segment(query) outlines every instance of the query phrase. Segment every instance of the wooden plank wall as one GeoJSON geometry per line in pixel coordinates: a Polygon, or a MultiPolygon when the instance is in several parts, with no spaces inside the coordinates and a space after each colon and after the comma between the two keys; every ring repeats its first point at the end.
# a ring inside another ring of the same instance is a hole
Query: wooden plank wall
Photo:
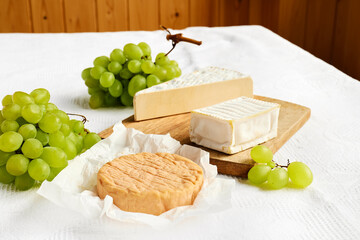
{"type": "Polygon", "coordinates": [[[189,26],[222,26],[255,24],[262,25],[277,33],[285,38],[344,71],[355,78],[360,79],[360,33],[359,29],[360,23],[360,0],[0,0],[0,32],[24,32],[28,33],[61,32],[80,32],[146,30],[158,30],[160,24],[177,29],[185,28],[189,26]]]}

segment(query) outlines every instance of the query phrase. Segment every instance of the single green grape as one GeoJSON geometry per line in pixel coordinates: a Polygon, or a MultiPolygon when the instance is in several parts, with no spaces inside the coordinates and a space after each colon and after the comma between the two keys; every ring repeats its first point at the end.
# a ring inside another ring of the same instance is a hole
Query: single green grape
{"type": "Polygon", "coordinates": [[[258,145],[252,148],[250,153],[251,157],[255,162],[262,163],[266,163],[272,161],[273,158],[273,154],[271,150],[267,147],[263,145],[258,145]]]}
{"type": "Polygon", "coordinates": [[[48,103],[44,106],[46,106],[46,110],[47,112],[51,112],[59,109],[57,107],[55,104],[51,103],[48,103]]]}
{"type": "Polygon", "coordinates": [[[146,88],[146,78],[141,75],[135,75],[130,81],[128,87],[128,91],[129,95],[133,97],[135,94],[137,92],[146,88]]]}
{"type": "Polygon", "coordinates": [[[156,55],[155,61],[156,65],[165,66],[170,64],[170,60],[169,60],[168,56],[165,55],[165,53],[160,53],[156,55]]]}
{"type": "Polygon", "coordinates": [[[128,64],[128,70],[133,73],[135,74],[141,72],[142,68],[141,70],[141,62],[138,60],[130,60],[128,64]]]}
{"type": "Polygon", "coordinates": [[[181,69],[179,68],[181,67],[175,66],[175,73],[176,71],[175,77],[180,77],[182,73],[181,69]]]}
{"type": "Polygon", "coordinates": [[[27,104],[22,108],[21,115],[27,122],[35,124],[39,122],[41,119],[43,115],[43,113],[39,105],[35,104],[27,104]]]}
{"type": "Polygon", "coordinates": [[[28,94],[24,92],[18,91],[17,90],[12,96],[13,103],[18,104],[20,106],[24,106],[28,104],[35,103],[34,99],[28,94]]]}
{"type": "Polygon", "coordinates": [[[99,89],[101,88],[95,87],[97,88],[88,88],[88,91],[89,95],[92,95],[97,93],[103,90],[99,89]]]}
{"type": "Polygon", "coordinates": [[[125,56],[130,60],[136,59],[134,60],[140,60],[143,55],[143,53],[140,47],[132,43],[129,43],[124,46],[124,51],[123,51],[125,56]]]}
{"type": "Polygon", "coordinates": [[[289,164],[288,169],[288,173],[292,183],[301,188],[305,188],[311,184],[313,180],[313,176],[312,172],[309,167],[305,164],[301,162],[293,162],[289,164]]]}
{"type": "Polygon", "coordinates": [[[269,161],[271,162],[268,162],[265,164],[272,168],[275,168],[276,167],[276,163],[273,161],[269,161]]]}
{"type": "Polygon", "coordinates": [[[123,92],[120,98],[121,98],[121,103],[126,106],[132,106],[133,104],[133,97],[129,95],[128,91],[123,91],[123,92]]]}
{"type": "Polygon", "coordinates": [[[50,174],[50,167],[47,163],[47,162],[42,159],[38,158],[33,160],[29,163],[28,169],[28,173],[32,179],[33,178],[34,180],[41,181],[47,179],[50,174]]]}
{"type": "Polygon", "coordinates": [[[62,149],[64,152],[66,156],[66,159],[69,160],[70,160],[76,157],[77,153],[77,149],[75,143],[73,143],[77,140],[73,141],[68,139],[70,137],[66,137],[66,140],[64,145],[62,149]]]}
{"type": "Polygon", "coordinates": [[[11,120],[4,120],[1,124],[1,130],[4,134],[4,132],[13,131],[15,132],[18,131],[19,127],[19,125],[17,121],[11,120]]]}
{"type": "Polygon", "coordinates": [[[93,65],[96,66],[100,66],[106,68],[107,68],[108,64],[109,64],[110,60],[107,56],[102,56],[95,58],[95,60],[93,61],[93,65]]]}
{"type": "Polygon", "coordinates": [[[120,64],[124,64],[126,62],[126,58],[122,50],[120,49],[115,49],[111,52],[110,56],[110,60],[113,61],[119,62],[120,64]]]}
{"type": "Polygon", "coordinates": [[[79,154],[82,150],[84,147],[84,137],[80,136],[82,135],[76,134],[75,137],[76,141],[74,143],[77,150],[77,154],[79,154]]]}
{"type": "Polygon", "coordinates": [[[170,65],[174,66],[178,66],[178,65],[177,61],[173,60],[171,60],[169,64],[170,65]]]}
{"type": "Polygon", "coordinates": [[[15,103],[11,103],[3,107],[2,111],[1,112],[3,117],[8,120],[15,120],[19,117],[21,116],[21,109],[20,105],[19,105],[15,103]]]}
{"type": "Polygon", "coordinates": [[[36,127],[32,124],[25,124],[23,125],[18,129],[18,133],[22,136],[24,140],[26,140],[30,138],[35,138],[37,134],[37,132],[36,127]]]}
{"type": "Polygon", "coordinates": [[[81,76],[84,81],[88,79],[90,77],[91,77],[90,73],[91,67],[84,69],[81,74],[81,76]]]}
{"type": "Polygon", "coordinates": [[[57,147],[62,148],[64,146],[65,142],[65,137],[63,133],[63,131],[62,133],[60,128],[60,131],[58,131],[54,133],[49,134],[49,145],[53,147],[57,147]]]}
{"type": "Polygon", "coordinates": [[[0,169],[0,182],[6,184],[12,183],[15,179],[15,176],[12,175],[7,172],[6,167],[7,166],[1,166],[0,169]]]}
{"type": "Polygon", "coordinates": [[[44,147],[46,145],[49,143],[49,135],[40,129],[37,129],[36,139],[40,141],[44,147]]]}
{"type": "Polygon", "coordinates": [[[40,157],[43,151],[43,147],[42,143],[38,140],[34,138],[30,138],[30,139],[25,140],[21,148],[21,150],[24,156],[28,158],[33,159],[40,157]]]}
{"type": "Polygon", "coordinates": [[[169,80],[170,80],[176,77],[176,70],[174,66],[170,65],[166,65],[167,66],[164,66],[165,71],[166,69],[166,79],[169,80]]]}
{"type": "Polygon", "coordinates": [[[272,189],[280,189],[286,186],[288,182],[289,178],[287,170],[283,168],[273,168],[275,169],[271,170],[268,176],[267,182],[269,187],[272,189]]]}
{"type": "Polygon", "coordinates": [[[13,155],[14,155],[14,152],[6,152],[0,151],[0,166],[2,166],[6,164],[8,159],[13,155]]]}
{"type": "Polygon", "coordinates": [[[66,123],[65,124],[69,122],[69,117],[64,111],[60,110],[54,110],[53,113],[60,119],[62,123],[66,123]]]}
{"type": "Polygon", "coordinates": [[[92,95],[91,96],[89,102],[90,107],[93,109],[99,108],[103,106],[104,102],[104,97],[105,97],[104,93],[100,92],[97,93],[92,95]]]}
{"type": "Polygon", "coordinates": [[[154,63],[150,60],[146,60],[142,62],[141,65],[141,69],[144,73],[149,74],[150,74],[155,71],[156,68],[154,63]]]}
{"type": "Polygon", "coordinates": [[[2,100],[2,105],[5,106],[10,104],[13,103],[12,99],[12,95],[6,95],[2,100]]]}
{"type": "Polygon", "coordinates": [[[160,66],[156,66],[156,68],[154,72],[152,74],[156,76],[162,81],[166,79],[166,74],[167,74],[166,70],[162,67],[160,66]]]}
{"type": "Polygon", "coordinates": [[[123,87],[120,81],[119,80],[115,80],[112,86],[109,87],[109,94],[115,98],[120,97],[123,91],[123,87]]]}
{"type": "Polygon", "coordinates": [[[109,94],[108,92],[107,94],[105,94],[104,102],[106,106],[111,107],[111,106],[115,106],[117,103],[117,99],[109,94]]]}
{"type": "Polygon", "coordinates": [[[120,72],[119,74],[122,79],[129,79],[133,77],[134,75],[133,73],[128,70],[129,69],[124,67],[120,72]]]}
{"type": "Polygon", "coordinates": [[[96,79],[100,79],[100,78],[102,74],[102,73],[106,72],[106,68],[105,68],[101,66],[97,65],[98,66],[94,66],[90,71],[90,74],[92,78],[96,79]]]}
{"type": "Polygon", "coordinates": [[[63,134],[65,137],[69,135],[71,131],[71,129],[69,125],[67,124],[65,124],[63,123],[60,129],[60,130],[63,134]]]}
{"type": "Polygon", "coordinates": [[[50,94],[47,89],[41,88],[40,88],[33,90],[30,94],[31,98],[32,96],[36,104],[44,104],[44,105],[48,103],[50,99],[50,94]]]}
{"type": "Polygon", "coordinates": [[[144,42],[140,42],[138,45],[141,49],[143,53],[144,56],[147,57],[151,57],[151,50],[150,46],[146,43],[144,42]]]}
{"type": "Polygon", "coordinates": [[[66,157],[66,153],[61,149],[57,147],[45,147],[44,146],[42,155],[39,157],[42,159],[51,167],[58,168],[66,167],[68,163],[66,157]]]}
{"type": "Polygon", "coordinates": [[[100,80],[101,87],[102,86],[106,88],[110,87],[114,82],[115,81],[115,77],[113,73],[109,72],[105,72],[101,75],[100,80]]]}
{"type": "Polygon", "coordinates": [[[0,136],[0,150],[6,152],[11,152],[15,151],[19,149],[23,141],[23,136],[18,133],[13,131],[9,131],[4,133],[0,136]]]}
{"type": "Polygon", "coordinates": [[[91,77],[89,77],[89,78],[85,80],[85,85],[90,88],[98,88],[100,84],[99,80],[91,77]]]}
{"type": "Polygon", "coordinates": [[[15,187],[19,190],[27,190],[31,188],[34,185],[35,181],[34,179],[30,177],[28,173],[26,173],[20,176],[16,176],[15,181],[15,187]]]}
{"type": "Polygon", "coordinates": [[[151,74],[152,75],[147,76],[146,83],[147,87],[150,87],[161,83],[160,79],[156,76],[151,74]]]}
{"type": "Polygon", "coordinates": [[[108,70],[114,74],[118,74],[122,68],[122,66],[119,62],[113,61],[111,62],[110,62],[108,66],[108,70]]]}
{"type": "Polygon", "coordinates": [[[6,164],[6,168],[7,172],[14,176],[19,176],[23,174],[27,171],[29,163],[29,159],[22,154],[17,154],[10,156],[6,164]]]}
{"type": "Polygon", "coordinates": [[[97,134],[93,132],[89,133],[84,137],[84,147],[85,149],[89,149],[94,145],[101,140],[100,136],[97,134]]]}
{"type": "Polygon", "coordinates": [[[83,131],[84,129],[84,123],[81,121],[75,119],[71,119],[73,120],[70,120],[69,124],[70,128],[72,128],[75,133],[79,133],[83,131]]]}
{"type": "Polygon", "coordinates": [[[48,112],[47,112],[39,122],[39,128],[43,131],[47,133],[53,133],[59,130],[60,129],[62,124],[60,118],[57,117],[54,113],[48,112]]]}
{"type": "Polygon", "coordinates": [[[50,167],[50,173],[47,179],[47,181],[51,181],[65,168],[56,168],[50,167]]]}
{"type": "Polygon", "coordinates": [[[266,181],[271,170],[272,169],[268,166],[266,165],[262,165],[258,164],[260,165],[256,165],[251,168],[248,173],[248,178],[250,181],[251,182],[255,184],[261,184],[265,182],[266,181]]]}

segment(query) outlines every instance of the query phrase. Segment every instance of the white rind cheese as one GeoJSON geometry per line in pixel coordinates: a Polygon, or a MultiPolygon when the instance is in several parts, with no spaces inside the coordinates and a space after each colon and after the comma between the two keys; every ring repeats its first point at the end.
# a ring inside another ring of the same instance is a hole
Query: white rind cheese
{"type": "Polygon", "coordinates": [[[229,154],[233,154],[269,140],[277,136],[278,121],[280,106],[279,104],[267,102],[245,97],[239,98],[224,102],[208,107],[195,110],[191,112],[190,136],[190,140],[195,143],[209,148],[229,154]]]}
{"type": "Polygon", "coordinates": [[[187,74],[181,77],[143,90],[136,93],[134,97],[134,118],[137,121],[189,112],[196,109],[216,104],[228,100],[237,98],[241,96],[253,97],[253,84],[252,79],[248,76],[233,70],[226,69],[215,67],[209,67],[187,74]]]}

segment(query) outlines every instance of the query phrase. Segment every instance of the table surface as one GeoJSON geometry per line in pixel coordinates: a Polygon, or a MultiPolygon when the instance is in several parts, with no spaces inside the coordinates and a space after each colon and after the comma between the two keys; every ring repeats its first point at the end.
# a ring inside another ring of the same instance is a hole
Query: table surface
{"type": "MultiPolygon", "coordinates": [[[[230,207],[222,212],[192,219],[156,230],[147,226],[105,222],[98,219],[89,219],[76,212],[60,207],[38,195],[35,188],[25,192],[15,191],[11,185],[0,184],[0,239],[198,239],[360,239],[360,83],[319,59],[268,30],[258,26],[237,26],[216,28],[196,27],[183,30],[183,35],[204,41],[200,47],[181,42],[170,55],[171,60],[176,58],[184,73],[206,66],[217,66],[233,69],[251,75],[254,81],[254,94],[281,99],[309,107],[312,111],[311,119],[275,154],[275,160],[284,164],[287,159],[304,162],[313,170],[314,180],[311,186],[303,190],[288,188],[275,191],[266,191],[248,184],[245,180],[237,179],[230,207]]],[[[0,34],[0,98],[19,90],[28,92],[39,87],[47,88],[51,94],[51,102],[67,112],[84,114],[90,120],[85,126],[92,131],[98,132],[127,117],[132,114],[132,108],[113,108],[93,110],[89,108],[87,90],[80,76],[82,69],[91,66],[93,58],[103,55],[109,55],[113,48],[122,48],[125,43],[145,41],[150,44],[154,53],[165,52],[171,48],[171,43],[166,41],[164,31],[144,32],[85,33],[67,34],[0,34]]],[[[228,176],[217,176],[224,179],[228,176]]]]}

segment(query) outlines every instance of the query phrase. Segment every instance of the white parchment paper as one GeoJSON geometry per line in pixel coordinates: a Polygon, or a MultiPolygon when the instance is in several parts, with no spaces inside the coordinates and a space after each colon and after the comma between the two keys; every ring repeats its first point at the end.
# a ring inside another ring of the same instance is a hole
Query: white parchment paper
{"type": "Polygon", "coordinates": [[[220,211],[231,206],[231,198],[232,192],[235,182],[233,179],[222,179],[216,178],[217,174],[217,170],[216,166],[209,164],[209,153],[198,148],[187,145],[182,145],[176,140],[169,135],[161,135],[145,134],[134,129],[129,129],[119,123],[114,126],[114,133],[109,137],[99,142],[90,149],[73,160],[69,162],[69,165],[51,182],[44,181],[37,192],[44,197],[61,206],[77,211],[86,216],[91,217],[106,217],[122,222],[147,224],[156,227],[164,226],[170,223],[178,222],[190,217],[202,215],[220,211]],[[201,166],[204,172],[204,183],[193,205],[178,207],[168,211],[158,216],[140,213],[135,213],[123,211],[114,205],[112,197],[108,196],[103,200],[97,196],[96,185],[97,172],[106,163],[122,155],[137,153],[140,152],[152,152],[150,153],[163,152],[175,153],[192,160],[201,166]]]}

